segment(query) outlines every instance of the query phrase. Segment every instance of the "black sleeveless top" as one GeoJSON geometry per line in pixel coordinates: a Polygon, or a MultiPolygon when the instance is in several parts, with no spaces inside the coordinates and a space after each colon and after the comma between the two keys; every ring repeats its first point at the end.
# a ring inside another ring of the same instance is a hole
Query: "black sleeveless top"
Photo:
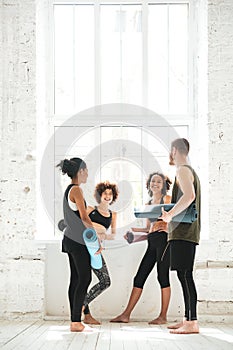
{"type": "Polygon", "coordinates": [[[112,213],[109,209],[110,216],[108,217],[102,215],[97,209],[97,207],[94,207],[96,208],[89,213],[89,218],[90,216],[91,221],[99,224],[105,227],[106,229],[106,230],[110,227],[112,220],[112,213]]]}
{"type": "MultiPolygon", "coordinates": [[[[85,245],[85,243],[83,239],[83,232],[86,228],[83,223],[81,219],[79,211],[75,211],[71,209],[68,202],[68,198],[69,192],[72,187],[77,185],[73,184],[70,184],[67,188],[64,194],[63,204],[64,220],[66,227],[64,231],[64,234],[62,242],[62,252],[66,252],[66,253],[75,251],[75,248],[79,248],[80,244],[85,245]]],[[[86,207],[86,203],[84,199],[85,208],[86,207]]]]}

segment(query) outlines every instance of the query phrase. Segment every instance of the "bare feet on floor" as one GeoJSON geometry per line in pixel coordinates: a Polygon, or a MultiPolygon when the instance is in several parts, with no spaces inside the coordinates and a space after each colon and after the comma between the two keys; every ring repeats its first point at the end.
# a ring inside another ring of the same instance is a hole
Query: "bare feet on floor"
{"type": "Polygon", "coordinates": [[[155,319],[149,322],[148,323],[148,324],[155,325],[160,325],[165,324],[167,323],[167,319],[164,317],[160,316],[155,319]]]}
{"type": "Polygon", "coordinates": [[[82,332],[86,331],[91,332],[94,330],[91,327],[83,325],[82,322],[71,322],[70,327],[70,331],[73,332],[82,332]]]}
{"type": "Polygon", "coordinates": [[[97,320],[90,314],[85,314],[84,317],[83,322],[87,324],[96,325],[100,325],[101,323],[97,320]]]}
{"type": "Polygon", "coordinates": [[[115,318],[110,320],[110,322],[127,323],[129,322],[129,316],[127,316],[123,314],[120,315],[115,318]]]}
{"type": "Polygon", "coordinates": [[[182,322],[176,323],[178,324],[168,326],[167,328],[170,329],[177,329],[183,326],[184,322],[183,320],[182,322]]]}
{"type": "Polygon", "coordinates": [[[199,332],[199,327],[197,321],[183,321],[185,322],[181,324],[183,325],[178,328],[175,328],[170,331],[170,333],[175,334],[198,334],[199,332]]]}

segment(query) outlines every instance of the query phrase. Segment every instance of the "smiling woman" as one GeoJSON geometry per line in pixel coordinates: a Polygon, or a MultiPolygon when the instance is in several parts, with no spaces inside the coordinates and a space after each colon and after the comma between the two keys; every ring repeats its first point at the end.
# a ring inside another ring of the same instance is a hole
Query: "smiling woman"
{"type": "MultiPolygon", "coordinates": [[[[116,185],[107,181],[106,182],[102,182],[96,185],[95,189],[94,196],[99,206],[91,207],[90,205],[87,209],[87,212],[99,237],[101,241],[105,239],[114,239],[116,231],[116,212],[112,212],[109,208],[109,204],[110,205],[117,200],[118,194],[118,189],[116,185]],[[107,234],[107,230],[111,227],[111,234],[107,234]]],[[[109,287],[111,282],[107,266],[104,258],[102,254],[102,268],[98,269],[91,268],[98,279],[100,281],[92,287],[87,294],[85,298],[84,305],[84,322],[88,324],[100,324],[100,322],[93,318],[90,312],[89,303],[91,302],[105,290],[109,287]]]]}

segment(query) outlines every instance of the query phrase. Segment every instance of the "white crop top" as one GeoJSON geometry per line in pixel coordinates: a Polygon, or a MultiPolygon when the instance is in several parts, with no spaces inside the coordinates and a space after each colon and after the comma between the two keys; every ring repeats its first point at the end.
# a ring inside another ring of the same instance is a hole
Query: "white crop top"
{"type": "Polygon", "coordinates": [[[73,187],[71,187],[70,191],[69,189],[68,198],[68,202],[69,206],[73,211],[77,211],[78,210],[76,204],[77,203],[72,202],[70,199],[70,192],[73,187]]]}

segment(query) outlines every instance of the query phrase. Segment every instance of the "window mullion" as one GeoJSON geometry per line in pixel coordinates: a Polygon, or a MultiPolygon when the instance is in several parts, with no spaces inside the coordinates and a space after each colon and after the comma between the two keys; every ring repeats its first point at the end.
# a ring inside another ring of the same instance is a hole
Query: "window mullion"
{"type": "Polygon", "coordinates": [[[170,11],[169,13],[170,7],[168,3],[167,5],[167,110],[169,114],[170,112],[170,11]]]}
{"type": "Polygon", "coordinates": [[[95,58],[95,105],[97,105],[101,104],[101,67],[100,54],[101,50],[100,33],[100,1],[98,0],[96,1],[95,2],[94,8],[95,28],[94,44],[95,58]]]}
{"type": "Polygon", "coordinates": [[[149,1],[145,0],[142,5],[142,82],[143,86],[142,93],[142,102],[143,106],[147,107],[148,105],[148,2],[149,1]]]}
{"type": "Polygon", "coordinates": [[[76,108],[76,39],[75,26],[76,20],[75,11],[76,13],[75,5],[72,5],[73,11],[72,17],[73,25],[73,47],[72,51],[73,59],[73,78],[72,82],[73,86],[73,99],[72,97],[73,103],[73,109],[75,112],[76,108]]]}
{"type": "Polygon", "coordinates": [[[196,113],[196,103],[194,103],[193,87],[194,83],[194,65],[193,67],[194,62],[193,61],[195,52],[197,52],[196,47],[196,43],[194,35],[194,12],[194,6],[191,0],[188,6],[188,35],[189,39],[188,48],[188,67],[187,82],[188,92],[187,99],[188,113],[195,117],[196,113]]]}

